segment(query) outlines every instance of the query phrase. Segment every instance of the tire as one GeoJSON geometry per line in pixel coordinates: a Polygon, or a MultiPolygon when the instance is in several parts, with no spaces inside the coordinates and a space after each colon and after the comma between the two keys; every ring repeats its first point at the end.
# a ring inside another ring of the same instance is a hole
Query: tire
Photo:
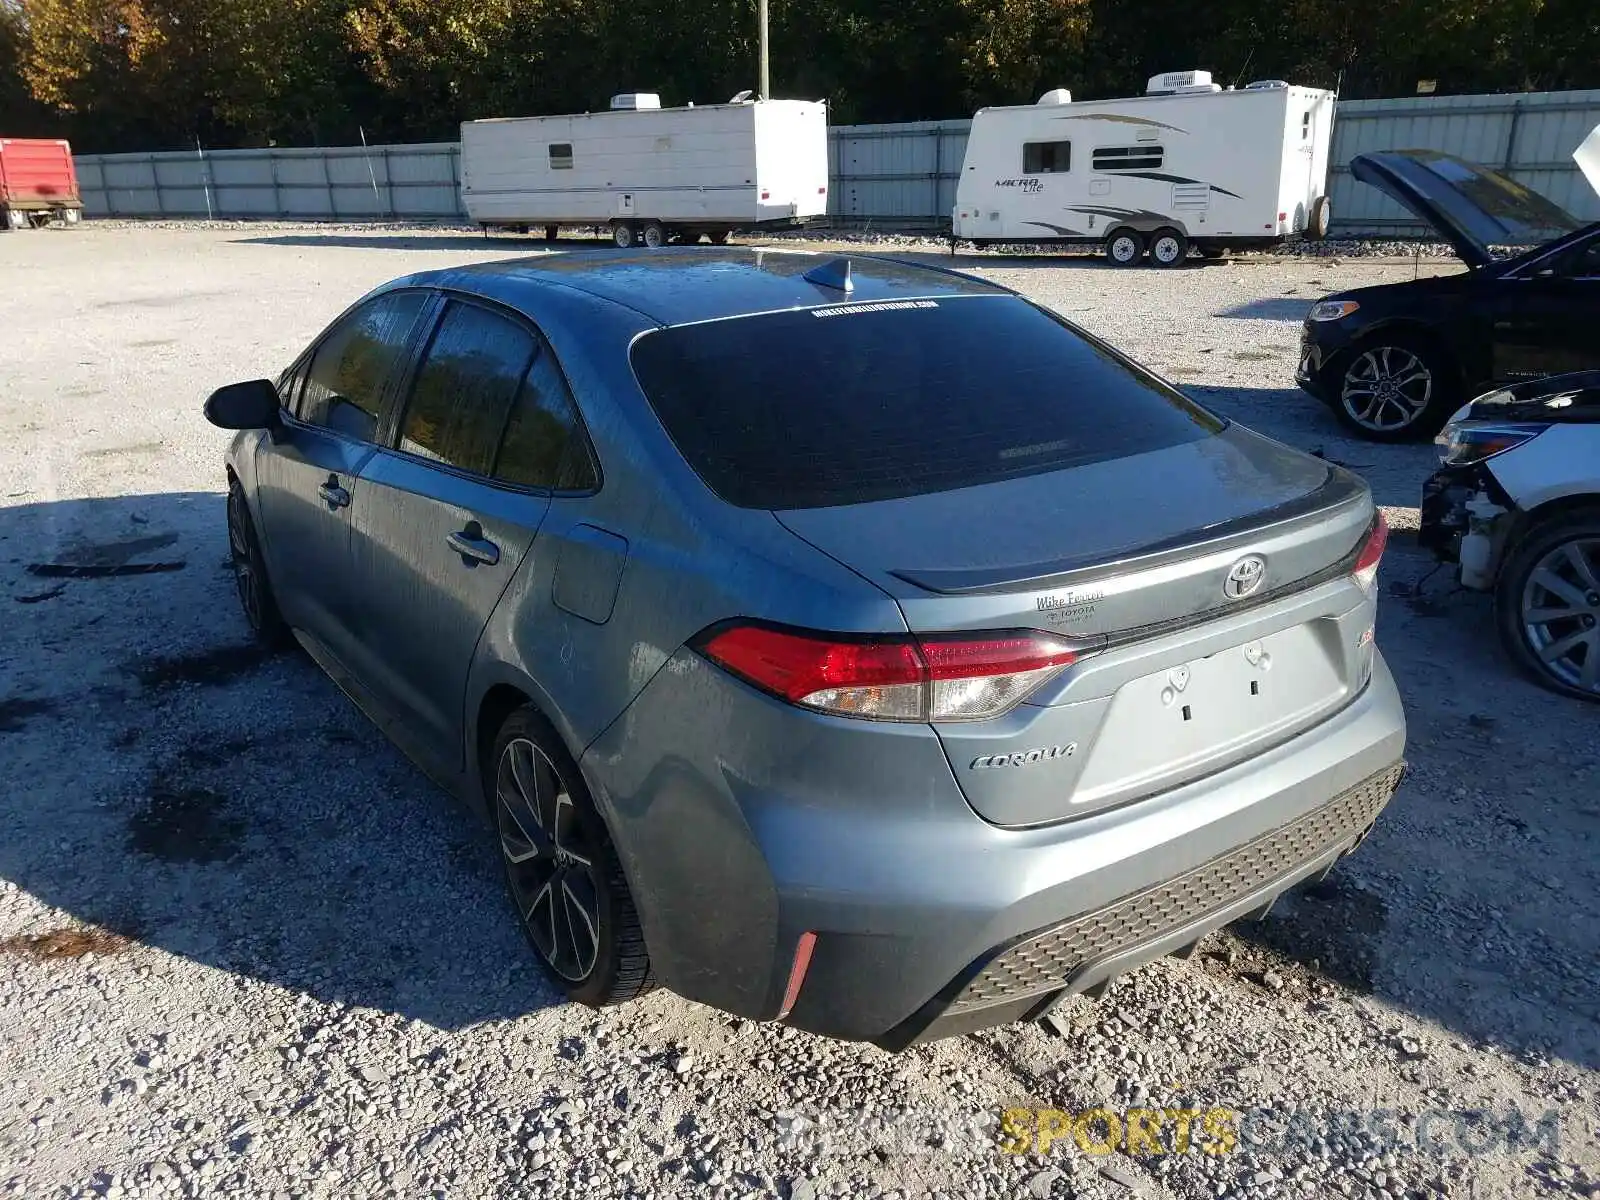
{"type": "Polygon", "coordinates": [[[652,249],[659,249],[667,243],[668,235],[666,228],[659,222],[651,221],[644,224],[641,235],[641,240],[645,247],[652,249]]]}
{"type": "Polygon", "coordinates": [[[523,931],[547,975],[573,1000],[596,1008],[624,1003],[639,997],[656,987],[640,921],[605,823],[592,801],[579,770],[548,722],[529,705],[510,714],[496,737],[489,769],[484,772],[485,797],[493,817],[507,888],[523,931]]]}
{"type": "Polygon", "coordinates": [[[1144,239],[1137,232],[1130,229],[1119,229],[1112,232],[1105,240],[1103,247],[1104,256],[1111,265],[1123,268],[1133,267],[1139,265],[1145,249],[1144,239]]]}
{"type": "Polygon", "coordinates": [[[1182,266],[1188,257],[1190,245],[1186,236],[1178,230],[1171,228],[1165,228],[1157,231],[1151,236],[1148,251],[1151,262],[1155,267],[1169,269],[1182,266]]]}
{"type": "Polygon", "coordinates": [[[1378,335],[1355,347],[1339,377],[1331,407],[1342,423],[1366,440],[1394,443],[1433,437],[1459,404],[1457,373],[1446,355],[1426,340],[1404,334],[1378,335]]]}
{"type": "Polygon", "coordinates": [[[1317,197],[1313,202],[1308,217],[1304,237],[1314,241],[1324,240],[1328,235],[1331,225],[1331,201],[1327,195],[1317,197]]]}
{"type": "Polygon", "coordinates": [[[288,643],[289,633],[273,594],[264,559],[245,496],[238,480],[230,480],[227,502],[228,535],[232,570],[242,610],[254,640],[264,648],[279,649],[288,643]]]}
{"type": "Polygon", "coordinates": [[[544,236],[544,240],[548,242],[554,242],[558,240],[560,229],[559,225],[546,225],[543,230],[544,236]]]}
{"type": "Polygon", "coordinates": [[[627,222],[617,221],[612,224],[612,238],[616,246],[621,249],[631,249],[637,244],[637,235],[633,226],[627,222]]]}
{"type": "Polygon", "coordinates": [[[1507,653],[1525,673],[1551,691],[1600,703],[1600,507],[1556,517],[1535,526],[1522,536],[1500,571],[1495,594],[1496,622],[1507,653]]]}
{"type": "Polygon", "coordinates": [[[731,231],[723,229],[719,229],[711,232],[707,235],[710,242],[714,245],[721,246],[727,244],[731,231]]]}

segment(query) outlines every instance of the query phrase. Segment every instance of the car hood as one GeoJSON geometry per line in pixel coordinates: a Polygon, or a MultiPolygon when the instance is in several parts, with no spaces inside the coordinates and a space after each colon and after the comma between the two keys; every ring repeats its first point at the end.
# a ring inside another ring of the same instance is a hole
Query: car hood
{"type": "Polygon", "coordinates": [[[1476,421],[1498,421],[1522,423],[1566,423],[1583,424],[1600,423],[1600,371],[1588,371],[1524,382],[1480,396],[1467,406],[1462,419],[1476,421]]]}
{"type": "Polygon", "coordinates": [[[1582,224],[1558,205],[1503,175],[1455,156],[1434,150],[1393,150],[1356,155],[1349,166],[1354,177],[1388,194],[1438,233],[1472,267],[1481,267],[1492,261],[1491,247],[1536,245],[1577,231],[1582,224]]]}

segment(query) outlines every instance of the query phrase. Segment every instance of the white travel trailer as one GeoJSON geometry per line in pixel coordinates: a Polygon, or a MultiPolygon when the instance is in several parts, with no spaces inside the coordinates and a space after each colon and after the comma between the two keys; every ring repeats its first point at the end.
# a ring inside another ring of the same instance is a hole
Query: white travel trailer
{"type": "Polygon", "coordinates": [[[1046,242],[1101,245],[1112,264],[1137,265],[1148,250],[1151,263],[1167,268],[1183,262],[1192,247],[1206,254],[1261,247],[1294,238],[1326,236],[1330,214],[1326,184],[1335,95],[1274,80],[1223,90],[1202,70],[1155,75],[1142,97],[1074,103],[1065,88],[1046,93],[1036,104],[981,109],[973,120],[953,212],[953,237],[978,243],[1046,242]]]}
{"type": "Polygon", "coordinates": [[[744,92],[727,104],[662,109],[655,94],[617,95],[608,112],[470,121],[461,127],[461,191],[468,217],[485,227],[540,227],[553,240],[562,225],[609,226],[617,246],[658,246],[672,238],[695,241],[703,234],[720,243],[732,230],[799,224],[826,211],[828,179],[825,102],[752,99],[744,92]]]}

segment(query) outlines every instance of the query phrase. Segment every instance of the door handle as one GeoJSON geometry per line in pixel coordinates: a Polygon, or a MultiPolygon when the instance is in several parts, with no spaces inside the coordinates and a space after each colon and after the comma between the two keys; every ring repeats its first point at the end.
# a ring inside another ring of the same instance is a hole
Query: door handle
{"type": "Polygon", "coordinates": [[[481,525],[476,521],[469,521],[463,530],[448,534],[445,539],[448,545],[464,559],[492,566],[498,563],[500,556],[500,549],[496,544],[484,537],[481,525]]]}
{"type": "Polygon", "coordinates": [[[347,507],[350,502],[350,493],[340,485],[338,478],[335,474],[330,474],[326,482],[320,485],[318,489],[318,494],[330,508],[338,508],[347,507]]]}

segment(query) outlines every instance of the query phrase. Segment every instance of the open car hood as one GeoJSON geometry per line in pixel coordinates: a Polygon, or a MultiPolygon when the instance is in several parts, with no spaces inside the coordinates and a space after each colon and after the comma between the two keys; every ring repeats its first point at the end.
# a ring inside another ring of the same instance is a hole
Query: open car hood
{"type": "MultiPolygon", "coordinates": [[[[1582,224],[1555,203],[1499,173],[1447,153],[1430,150],[1391,150],[1357,155],[1349,164],[1354,177],[1383,191],[1436,231],[1470,267],[1480,267],[1492,261],[1491,246],[1532,246],[1575,232],[1582,224]]],[[[1600,158],[1599,143],[1593,151],[1600,158]]]]}

